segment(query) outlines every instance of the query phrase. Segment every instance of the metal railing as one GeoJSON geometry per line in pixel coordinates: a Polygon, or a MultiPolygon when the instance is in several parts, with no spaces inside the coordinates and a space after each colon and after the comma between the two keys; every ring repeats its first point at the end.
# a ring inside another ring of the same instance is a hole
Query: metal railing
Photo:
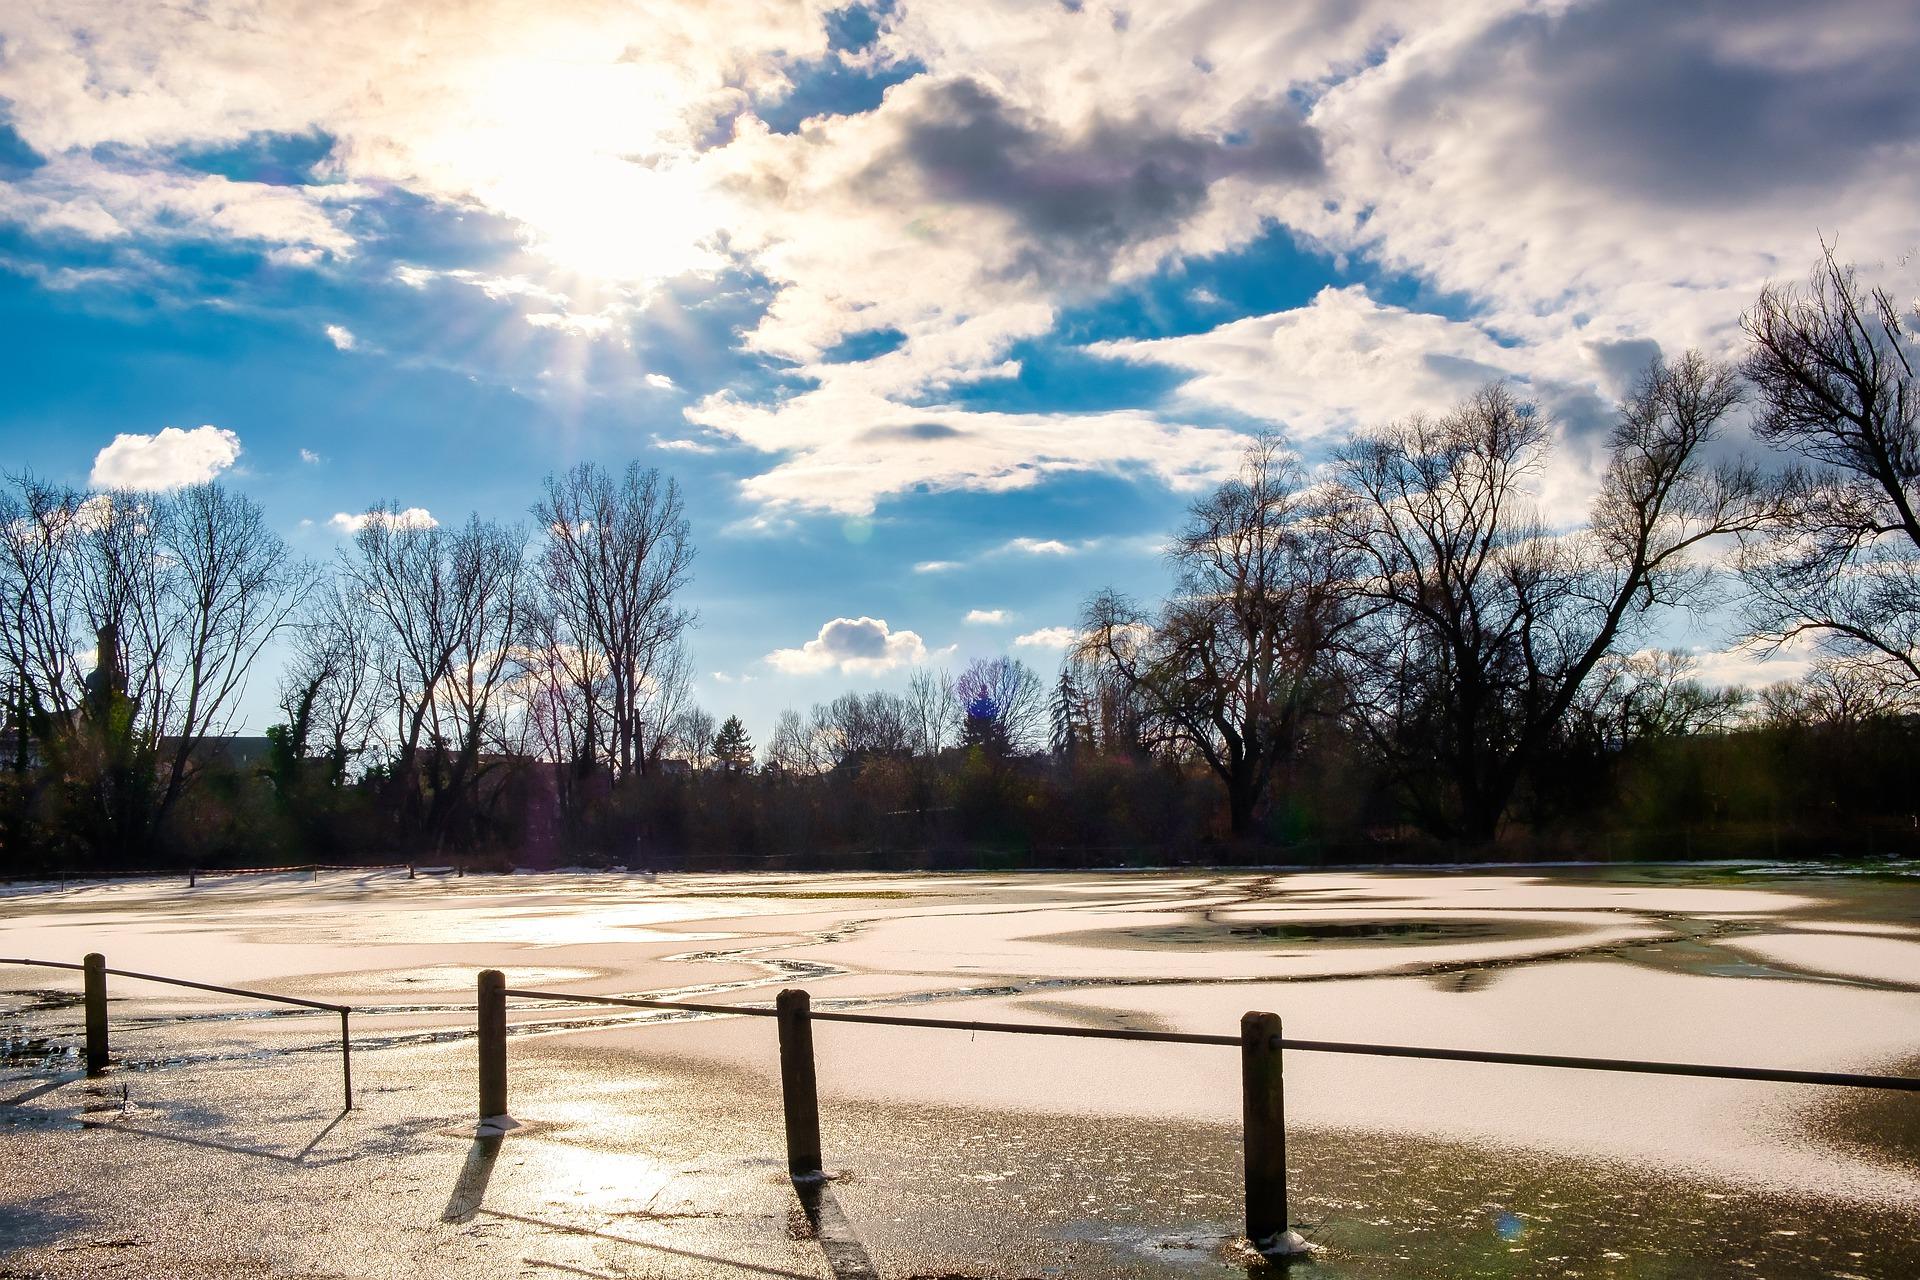
{"type": "Polygon", "coordinates": [[[88,1076],[102,1075],[108,1065],[109,1028],[107,1014],[106,978],[110,976],[187,988],[334,1013],[339,1016],[344,1110],[353,1110],[350,1016],[353,1011],[349,1006],[129,970],[108,968],[101,953],[90,953],[79,963],[20,958],[0,958],[0,964],[78,971],[82,973],[85,1022],[85,1052],[88,1076]]]}
{"type": "Polygon", "coordinates": [[[807,991],[795,989],[780,992],[773,1007],[603,996],[508,988],[500,970],[486,970],[478,976],[479,1114],[483,1121],[507,1115],[506,1000],[513,997],[642,1009],[777,1018],[789,1174],[800,1181],[824,1178],[811,1026],[815,1021],[947,1030],[1240,1048],[1242,1056],[1243,1140],[1246,1235],[1256,1248],[1273,1257],[1303,1252],[1308,1245],[1288,1227],[1282,1054],[1284,1050],[1584,1070],[1920,1092],[1920,1078],[1876,1074],[1730,1066],[1603,1057],[1523,1053],[1287,1038],[1277,1014],[1251,1011],[1242,1017],[1239,1036],[1077,1027],[979,1020],[958,1020],[813,1009],[807,991]]]}

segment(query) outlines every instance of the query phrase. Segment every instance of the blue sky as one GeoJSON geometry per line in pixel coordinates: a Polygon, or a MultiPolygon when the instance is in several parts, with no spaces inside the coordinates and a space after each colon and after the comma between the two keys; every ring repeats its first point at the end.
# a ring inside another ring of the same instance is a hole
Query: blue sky
{"type": "MultiPolygon", "coordinates": [[[[1010,652],[1050,671],[1084,595],[1106,583],[1149,595],[1165,584],[1156,548],[1193,494],[1229,468],[1246,431],[1280,428],[1309,460],[1366,425],[1445,405],[1487,378],[1511,378],[1554,413],[1562,446],[1538,486],[1551,519],[1577,523],[1591,493],[1598,437],[1626,370],[1654,350],[1736,350],[1739,314],[1763,281],[1803,273],[1824,235],[1904,289],[1920,237],[1920,96],[1911,85],[1920,16],[1904,3],[1704,3],[1679,16],[1648,0],[1529,3],[901,3],[409,3],[346,16],[319,5],[276,14],[221,0],[193,8],[73,2],[12,5],[0,17],[0,332],[8,358],[0,457],[65,482],[222,478],[254,495],[302,553],[333,556],[344,518],[389,499],[445,519],[524,516],[542,475],[582,459],[659,465],[685,487],[697,542],[698,700],[765,735],[780,708],[903,678],[908,666],[1010,652]],[[835,648],[834,619],[875,619],[892,636],[878,662],[835,648]]],[[[1698,649],[1706,675],[1755,681],[1792,673],[1793,656],[1756,666],[1708,619],[1675,619],[1659,639],[1698,649]]],[[[261,682],[249,710],[260,728],[271,691],[261,682]]]]}

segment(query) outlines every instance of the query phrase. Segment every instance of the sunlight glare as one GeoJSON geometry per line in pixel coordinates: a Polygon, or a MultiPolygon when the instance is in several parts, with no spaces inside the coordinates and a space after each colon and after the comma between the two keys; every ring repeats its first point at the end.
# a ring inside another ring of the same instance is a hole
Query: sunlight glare
{"type": "Polygon", "coordinates": [[[631,61],[605,62],[517,57],[493,61],[471,87],[477,120],[442,139],[445,160],[467,173],[480,200],[524,225],[528,245],[563,270],[588,279],[646,288],[684,272],[713,269],[721,260],[711,244],[724,219],[718,201],[699,172],[688,123],[689,89],[670,68],[631,61]]]}

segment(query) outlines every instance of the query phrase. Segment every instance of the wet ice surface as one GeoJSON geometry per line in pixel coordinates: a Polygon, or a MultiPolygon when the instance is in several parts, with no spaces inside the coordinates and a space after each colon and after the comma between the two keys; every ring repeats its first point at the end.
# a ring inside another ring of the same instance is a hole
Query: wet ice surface
{"type": "MultiPolygon", "coordinates": [[[[842,1176],[804,1203],[784,1177],[772,1023],[515,1001],[510,1108],[523,1127],[490,1142],[472,1139],[474,970],[499,966],[517,987],[764,1004],[780,986],[806,986],[818,1007],[897,1009],[921,1016],[1230,1033],[1246,1008],[1280,1011],[1293,1037],[1913,1074],[1920,1071],[1920,877],[1901,867],[1829,872],[1722,867],[1365,873],[726,877],[556,876],[407,881],[403,874],[76,887],[0,897],[0,954],[71,960],[98,948],[114,965],[355,1005],[357,1111],[341,1117],[334,1018],[117,980],[111,986],[116,1068],[100,1081],[78,1080],[76,974],[0,968],[0,1275],[1222,1276],[1261,1271],[1231,1245],[1238,1223],[1238,1055],[1227,1049],[819,1024],[816,1033],[828,1164],[842,1176]]],[[[1304,1275],[1920,1275],[1920,1096],[1297,1053],[1287,1063],[1295,1223],[1322,1247],[1304,1275]]]]}

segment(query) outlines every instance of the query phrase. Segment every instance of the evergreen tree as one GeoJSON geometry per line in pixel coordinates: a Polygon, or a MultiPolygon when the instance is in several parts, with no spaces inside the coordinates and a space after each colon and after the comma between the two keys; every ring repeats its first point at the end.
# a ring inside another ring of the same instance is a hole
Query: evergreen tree
{"type": "Polygon", "coordinates": [[[727,718],[713,741],[712,752],[714,760],[723,773],[732,776],[744,774],[750,769],[754,758],[754,745],[739,718],[736,714],[727,718]]]}
{"type": "Polygon", "coordinates": [[[1071,761],[1080,737],[1076,722],[1080,699],[1070,666],[1064,664],[1060,671],[1051,708],[1050,749],[1055,756],[1063,761],[1071,761]]]}

